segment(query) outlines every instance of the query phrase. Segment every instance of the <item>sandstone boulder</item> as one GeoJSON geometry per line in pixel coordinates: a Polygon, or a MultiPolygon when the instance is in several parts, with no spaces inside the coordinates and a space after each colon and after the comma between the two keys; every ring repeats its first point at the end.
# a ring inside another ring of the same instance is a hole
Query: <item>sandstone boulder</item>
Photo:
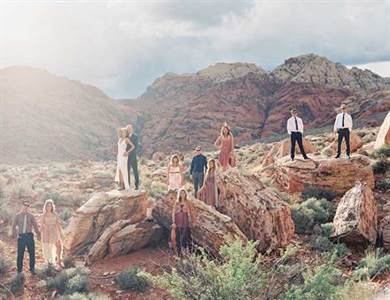
{"type": "Polygon", "coordinates": [[[390,215],[387,216],[381,220],[380,225],[380,231],[383,243],[383,247],[386,251],[390,251],[390,215]]]}
{"type": "Polygon", "coordinates": [[[302,193],[305,187],[309,187],[332,191],[339,194],[343,194],[354,186],[357,181],[367,182],[368,187],[374,188],[374,178],[372,169],[370,163],[370,159],[365,156],[355,154],[349,159],[337,159],[318,156],[314,156],[309,160],[299,160],[291,161],[289,157],[285,157],[277,160],[275,164],[275,173],[272,180],[282,189],[291,193],[302,193]]]}
{"type": "Polygon", "coordinates": [[[70,255],[79,254],[84,252],[90,248],[101,236],[106,229],[117,221],[124,220],[130,224],[134,224],[140,222],[145,219],[147,215],[148,199],[146,192],[136,191],[117,191],[113,191],[98,193],[94,195],[81,207],[75,212],[71,219],[66,231],[66,236],[64,245],[66,252],[70,255]]]}
{"type": "Polygon", "coordinates": [[[337,208],[333,222],[334,228],[333,237],[347,243],[356,244],[368,241],[372,244],[375,244],[377,236],[377,205],[371,188],[365,183],[359,182],[343,196],[337,208]]]}
{"type": "MultiPolygon", "coordinates": [[[[197,199],[191,199],[194,213],[194,219],[191,225],[191,234],[194,242],[206,249],[211,253],[218,256],[218,251],[221,246],[225,245],[234,240],[240,240],[245,243],[248,240],[231,218],[221,213],[197,199]]],[[[170,230],[172,222],[171,215],[176,196],[176,192],[169,192],[166,197],[157,200],[152,212],[154,219],[162,226],[170,230]]]]}
{"type": "Polygon", "coordinates": [[[237,169],[230,169],[224,176],[226,199],[225,197],[224,206],[221,211],[232,219],[249,239],[259,241],[259,250],[263,252],[267,250],[271,250],[281,246],[287,245],[294,236],[294,225],[289,206],[284,202],[280,198],[275,192],[263,185],[258,175],[242,175],[237,169]]]}
{"type": "Polygon", "coordinates": [[[378,149],[385,145],[389,145],[390,143],[390,112],[388,112],[380,128],[375,142],[374,149],[378,149]]]}

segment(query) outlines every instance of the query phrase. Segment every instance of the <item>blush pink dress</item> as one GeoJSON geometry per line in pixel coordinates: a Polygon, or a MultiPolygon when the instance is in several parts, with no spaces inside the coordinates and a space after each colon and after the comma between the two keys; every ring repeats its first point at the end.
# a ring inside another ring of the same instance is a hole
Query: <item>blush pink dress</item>
{"type": "Polygon", "coordinates": [[[219,142],[220,144],[220,150],[219,157],[219,161],[224,171],[225,170],[226,170],[230,164],[231,154],[233,150],[233,141],[231,136],[227,137],[229,138],[221,137],[219,142]]]}

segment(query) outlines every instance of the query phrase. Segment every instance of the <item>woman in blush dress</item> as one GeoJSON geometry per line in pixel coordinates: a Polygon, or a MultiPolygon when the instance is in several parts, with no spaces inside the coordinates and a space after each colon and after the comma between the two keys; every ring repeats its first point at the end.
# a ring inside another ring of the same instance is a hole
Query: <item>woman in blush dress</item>
{"type": "Polygon", "coordinates": [[[119,183],[121,189],[130,190],[129,180],[128,167],[127,165],[128,161],[128,156],[130,152],[134,150],[134,145],[128,137],[127,128],[119,128],[118,131],[118,145],[117,164],[117,168],[116,172],[115,181],[119,183]],[[126,151],[128,144],[130,147],[128,151],[126,151]]]}
{"type": "Polygon", "coordinates": [[[171,239],[171,243],[174,253],[177,255],[188,253],[189,249],[191,245],[191,238],[190,227],[194,217],[193,210],[189,199],[188,192],[183,188],[179,190],[178,195],[172,210],[172,220],[171,239]]]}
{"type": "Polygon", "coordinates": [[[184,182],[183,169],[180,163],[179,156],[176,154],[174,154],[171,159],[167,169],[168,187],[168,191],[172,190],[177,191],[184,185],[184,182]]]}
{"type": "Polygon", "coordinates": [[[226,171],[229,166],[234,167],[235,165],[235,159],[233,150],[234,148],[234,141],[233,136],[229,127],[226,122],[225,122],[221,129],[221,133],[219,137],[217,139],[215,143],[216,146],[220,149],[219,156],[219,161],[222,167],[223,171],[226,171]]]}
{"type": "Polygon", "coordinates": [[[209,168],[208,169],[205,176],[204,183],[202,187],[198,192],[198,199],[211,206],[215,208],[219,208],[223,206],[224,194],[224,188],[222,179],[222,175],[219,168],[218,162],[214,159],[210,159],[208,163],[209,168]]]}
{"type": "Polygon", "coordinates": [[[54,202],[50,199],[46,200],[43,209],[43,213],[40,219],[41,231],[41,235],[42,251],[45,263],[50,264],[57,264],[57,267],[61,268],[62,245],[61,232],[61,223],[60,219],[56,214],[54,202]]]}

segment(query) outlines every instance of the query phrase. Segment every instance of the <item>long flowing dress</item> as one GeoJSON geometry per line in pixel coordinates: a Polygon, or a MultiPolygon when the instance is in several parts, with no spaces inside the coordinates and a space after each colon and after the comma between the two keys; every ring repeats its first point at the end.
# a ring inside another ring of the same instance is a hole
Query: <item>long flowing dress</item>
{"type": "Polygon", "coordinates": [[[182,186],[182,177],[180,165],[176,167],[170,166],[169,175],[168,190],[179,190],[182,186]]]}
{"type": "Polygon", "coordinates": [[[118,145],[117,164],[117,169],[115,179],[116,182],[120,182],[120,173],[122,174],[122,178],[124,182],[125,188],[126,190],[130,190],[129,179],[128,168],[127,163],[128,165],[128,156],[124,156],[125,151],[126,152],[127,145],[126,140],[122,139],[118,141],[118,145]]]}
{"type": "Polygon", "coordinates": [[[233,149],[233,140],[231,136],[227,137],[228,138],[222,137],[220,139],[220,144],[219,161],[224,171],[225,170],[229,167],[227,166],[231,165],[232,166],[231,160],[232,156],[231,156],[233,149]]]}
{"type": "Polygon", "coordinates": [[[189,224],[189,212],[185,209],[184,204],[180,204],[177,209],[174,215],[175,222],[176,226],[176,247],[179,254],[184,252],[182,251],[184,251],[188,250],[191,244],[191,240],[189,224]]]}
{"type": "Polygon", "coordinates": [[[42,245],[42,251],[45,262],[48,263],[55,264],[56,258],[56,243],[61,239],[59,231],[57,226],[60,226],[60,222],[58,216],[54,214],[48,215],[44,214],[41,218],[41,223],[42,227],[41,232],[42,237],[41,241],[42,245]]]}
{"type": "Polygon", "coordinates": [[[218,186],[217,184],[218,178],[215,173],[216,172],[208,172],[203,186],[199,192],[198,198],[205,203],[216,208],[217,207],[219,207],[218,190],[218,186]]]}

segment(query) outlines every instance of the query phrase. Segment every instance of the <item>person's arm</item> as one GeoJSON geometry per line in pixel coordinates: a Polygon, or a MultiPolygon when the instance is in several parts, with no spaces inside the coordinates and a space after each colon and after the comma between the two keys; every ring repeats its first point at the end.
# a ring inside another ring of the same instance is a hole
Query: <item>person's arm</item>
{"type": "Polygon", "coordinates": [[[62,241],[62,223],[61,219],[57,216],[56,217],[56,228],[58,235],[62,241]]]}
{"type": "Polygon", "coordinates": [[[135,145],[133,144],[129,138],[128,139],[127,137],[126,142],[130,147],[131,148],[127,151],[127,155],[128,155],[135,149],[135,145]]]}
{"type": "Polygon", "coordinates": [[[231,135],[231,150],[235,149],[234,148],[234,138],[232,134],[231,135]]]}
{"type": "Polygon", "coordinates": [[[334,132],[337,132],[337,125],[338,119],[338,115],[337,115],[335,120],[334,127],[334,132]]]}
{"type": "Polygon", "coordinates": [[[180,168],[181,182],[181,187],[184,186],[184,174],[182,169],[180,168]]]}
{"type": "Polygon", "coordinates": [[[171,165],[169,164],[167,168],[167,184],[169,184],[170,170],[171,165]]]}
{"type": "Polygon", "coordinates": [[[41,234],[36,220],[34,216],[32,215],[31,214],[32,220],[32,224],[34,228],[34,230],[37,236],[38,240],[42,239],[41,238],[41,234]]]}
{"type": "Polygon", "coordinates": [[[287,125],[286,128],[287,126],[287,131],[289,135],[291,135],[290,120],[289,118],[287,121],[287,125]]]}
{"type": "Polygon", "coordinates": [[[349,117],[350,122],[348,123],[350,123],[349,126],[349,131],[351,132],[352,131],[353,123],[352,117],[350,114],[349,117]]]}
{"type": "Polygon", "coordinates": [[[214,144],[215,144],[215,146],[219,148],[221,143],[221,136],[219,136],[216,140],[214,144]]]}
{"type": "Polygon", "coordinates": [[[17,214],[14,218],[12,226],[12,237],[15,238],[17,237],[16,227],[17,227],[18,216],[17,214]]]}
{"type": "Polygon", "coordinates": [[[303,133],[304,129],[303,122],[302,118],[300,118],[301,132],[303,136],[303,133]]]}
{"type": "Polygon", "coordinates": [[[207,159],[205,156],[203,156],[204,160],[204,171],[206,172],[208,168],[207,159]]]}
{"type": "Polygon", "coordinates": [[[194,158],[192,158],[190,170],[190,175],[192,176],[193,175],[194,165],[194,158]]]}

